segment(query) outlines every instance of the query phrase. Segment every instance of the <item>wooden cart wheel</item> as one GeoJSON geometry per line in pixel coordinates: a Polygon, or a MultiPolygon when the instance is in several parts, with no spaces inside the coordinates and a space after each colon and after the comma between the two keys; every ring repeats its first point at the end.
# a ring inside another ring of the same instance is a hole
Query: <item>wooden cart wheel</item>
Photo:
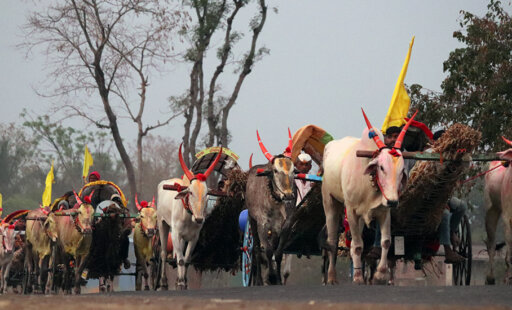
{"type": "Polygon", "coordinates": [[[456,233],[460,240],[459,245],[453,249],[462,256],[466,257],[465,261],[461,263],[453,265],[453,285],[470,285],[471,279],[472,255],[472,248],[471,233],[469,221],[467,215],[464,215],[456,233]]]}
{"type": "Polygon", "coordinates": [[[252,276],[252,272],[253,256],[252,257],[253,249],[253,244],[254,240],[253,238],[251,226],[248,220],[245,228],[243,244],[242,251],[242,272],[243,272],[242,276],[243,286],[246,287],[251,285],[252,276]]]}

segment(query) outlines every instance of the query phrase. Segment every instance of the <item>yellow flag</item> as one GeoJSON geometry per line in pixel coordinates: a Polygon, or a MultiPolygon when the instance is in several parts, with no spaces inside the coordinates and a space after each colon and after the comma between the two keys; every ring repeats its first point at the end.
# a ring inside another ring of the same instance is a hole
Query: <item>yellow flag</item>
{"type": "Polygon", "coordinates": [[[51,168],[48,174],[47,175],[45,183],[45,189],[42,198],[42,205],[43,207],[50,206],[51,202],[51,199],[52,185],[54,182],[53,162],[52,160],[51,168]]]}
{"type": "Polygon", "coordinates": [[[389,127],[394,126],[400,127],[405,124],[404,118],[406,117],[409,110],[410,103],[410,99],[405,88],[404,81],[407,71],[411,53],[412,47],[414,43],[414,36],[413,36],[410,43],[407,55],[400,74],[395,87],[394,91],[386,117],[382,126],[382,132],[384,133],[389,127]]]}
{"type": "Polygon", "coordinates": [[[89,171],[90,166],[94,165],[93,164],[93,160],[92,156],[89,151],[86,144],[85,149],[84,159],[83,168],[83,177],[86,178],[87,178],[89,171]]]}
{"type": "Polygon", "coordinates": [[[0,194],[0,217],[2,215],[3,209],[2,198],[2,194],[0,194]]]}

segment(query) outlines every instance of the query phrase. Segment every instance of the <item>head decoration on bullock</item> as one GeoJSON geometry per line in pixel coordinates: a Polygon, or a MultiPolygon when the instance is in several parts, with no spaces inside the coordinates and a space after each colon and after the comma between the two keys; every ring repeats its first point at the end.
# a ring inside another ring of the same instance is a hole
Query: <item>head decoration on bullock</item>
{"type": "Polygon", "coordinates": [[[135,196],[135,203],[138,210],[139,211],[140,211],[144,208],[154,208],[155,202],[155,197],[153,197],[151,204],[144,200],[139,203],[137,193],[135,196]]]}
{"type": "MultiPolygon", "coordinates": [[[[389,153],[392,155],[397,157],[402,155],[396,150],[401,150],[403,140],[408,129],[410,125],[413,121],[418,112],[417,110],[402,129],[394,145],[391,149],[389,153]]],[[[383,143],[375,129],[371,124],[365,113],[362,108],[362,112],[369,131],[368,136],[373,139],[380,151],[387,146],[383,143]]]]}
{"type": "Polygon", "coordinates": [[[180,144],[179,151],[179,158],[180,164],[187,178],[191,181],[196,179],[202,182],[205,182],[208,177],[213,171],[215,167],[219,161],[222,154],[222,147],[221,147],[219,152],[214,161],[210,166],[205,172],[204,174],[202,173],[198,173],[194,175],[188,168],[185,163],[183,158],[182,151],[182,144],[180,144]]]}
{"type": "Polygon", "coordinates": [[[91,192],[88,196],[84,196],[83,201],[79,198],[78,194],[73,190],[73,192],[75,196],[77,202],[79,206],[85,203],[87,204],[91,204],[91,200],[95,190],[91,191],[91,192]]]}
{"type": "MultiPolygon", "coordinates": [[[[257,137],[260,148],[262,151],[265,157],[271,162],[275,159],[273,155],[268,152],[268,151],[261,140],[258,130],[257,131],[257,137]]],[[[283,154],[286,157],[291,158],[291,154],[293,146],[293,144],[291,132],[289,128],[288,127],[289,138],[289,142],[283,154]]]]}
{"type": "Polygon", "coordinates": [[[293,187],[294,181],[294,166],[291,158],[291,154],[293,146],[292,136],[289,128],[288,130],[289,138],[288,145],[283,153],[274,157],[274,156],[270,154],[262,142],[258,130],[257,133],[258,143],[263,153],[268,160],[272,168],[268,167],[265,169],[258,169],[256,173],[260,176],[266,176],[270,178],[269,185],[271,194],[276,200],[280,201],[282,200],[293,201],[295,198],[293,187]]]}

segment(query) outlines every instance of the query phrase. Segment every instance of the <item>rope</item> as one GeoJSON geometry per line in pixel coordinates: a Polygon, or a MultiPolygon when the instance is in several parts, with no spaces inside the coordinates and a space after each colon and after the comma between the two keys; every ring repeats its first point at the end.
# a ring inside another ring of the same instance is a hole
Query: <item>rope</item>
{"type": "Polygon", "coordinates": [[[488,170],[478,174],[465,180],[461,182],[461,185],[471,181],[484,175],[504,165],[502,162],[501,164],[494,167],[488,170]]]}

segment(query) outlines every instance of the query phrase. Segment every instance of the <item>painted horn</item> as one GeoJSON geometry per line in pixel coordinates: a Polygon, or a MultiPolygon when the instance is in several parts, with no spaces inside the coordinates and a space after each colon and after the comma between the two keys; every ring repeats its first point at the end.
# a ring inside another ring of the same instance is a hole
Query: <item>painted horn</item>
{"type": "Polygon", "coordinates": [[[135,203],[138,210],[139,212],[142,208],[139,203],[138,201],[138,197],[136,193],[135,196],[135,203]]]}
{"type": "Polygon", "coordinates": [[[291,132],[289,128],[288,127],[289,141],[288,146],[285,150],[284,155],[288,157],[291,157],[293,145],[293,142],[291,132]]]}
{"type": "Polygon", "coordinates": [[[406,133],[410,125],[413,121],[418,112],[418,109],[414,114],[409,120],[403,128],[398,137],[393,148],[397,149],[401,149],[402,143],[406,133]]]}
{"type": "Polygon", "coordinates": [[[151,206],[152,208],[156,209],[155,201],[155,197],[154,195],[152,199],[151,206]]]}
{"type": "Polygon", "coordinates": [[[507,139],[503,136],[502,135],[502,139],[509,145],[512,146],[512,141],[511,141],[507,139]]]}
{"type": "Polygon", "coordinates": [[[89,204],[91,204],[92,198],[92,196],[95,190],[92,190],[90,194],[89,195],[84,197],[84,201],[89,204]]]}
{"type": "Polygon", "coordinates": [[[380,139],[378,135],[373,129],[373,127],[367,117],[363,109],[361,108],[364,118],[368,128],[370,131],[370,137],[371,135],[373,139],[379,149],[379,150],[386,147],[386,146],[380,139]]]}
{"type": "Polygon", "coordinates": [[[182,154],[182,143],[179,148],[179,158],[180,164],[185,174],[189,180],[195,179],[193,174],[187,167],[184,161],[182,154]]]}
{"type": "Polygon", "coordinates": [[[263,144],[260,137],[258,130],[257,131],[257,137],[259,145],[265,157],[270,161],[274,160],[273,159],[273,157],[268,151],[263,144]]]}
{"type": "Polygon", "coordinates": [[[249,169],[251,169],[253,165],[252,163],[253,153],[251,153],[251,155],[249,159],[249,169]]]}
{"type": "Polygon", "coordinates": [[[206,171],[204,174],[206,178],[208,177],[215,168],[215,167],[219,161],[221,156],[222,156],[222,152],[223,148],[221,147],[219,152],[216,157],[214,161],[206,171]]]}
{"type": "Polygon", "coordinates": [[[73,190],[74,195],[77,201],[78,205],[82,205],[83,203],[80,199],[76,192],[73,190]]]}

